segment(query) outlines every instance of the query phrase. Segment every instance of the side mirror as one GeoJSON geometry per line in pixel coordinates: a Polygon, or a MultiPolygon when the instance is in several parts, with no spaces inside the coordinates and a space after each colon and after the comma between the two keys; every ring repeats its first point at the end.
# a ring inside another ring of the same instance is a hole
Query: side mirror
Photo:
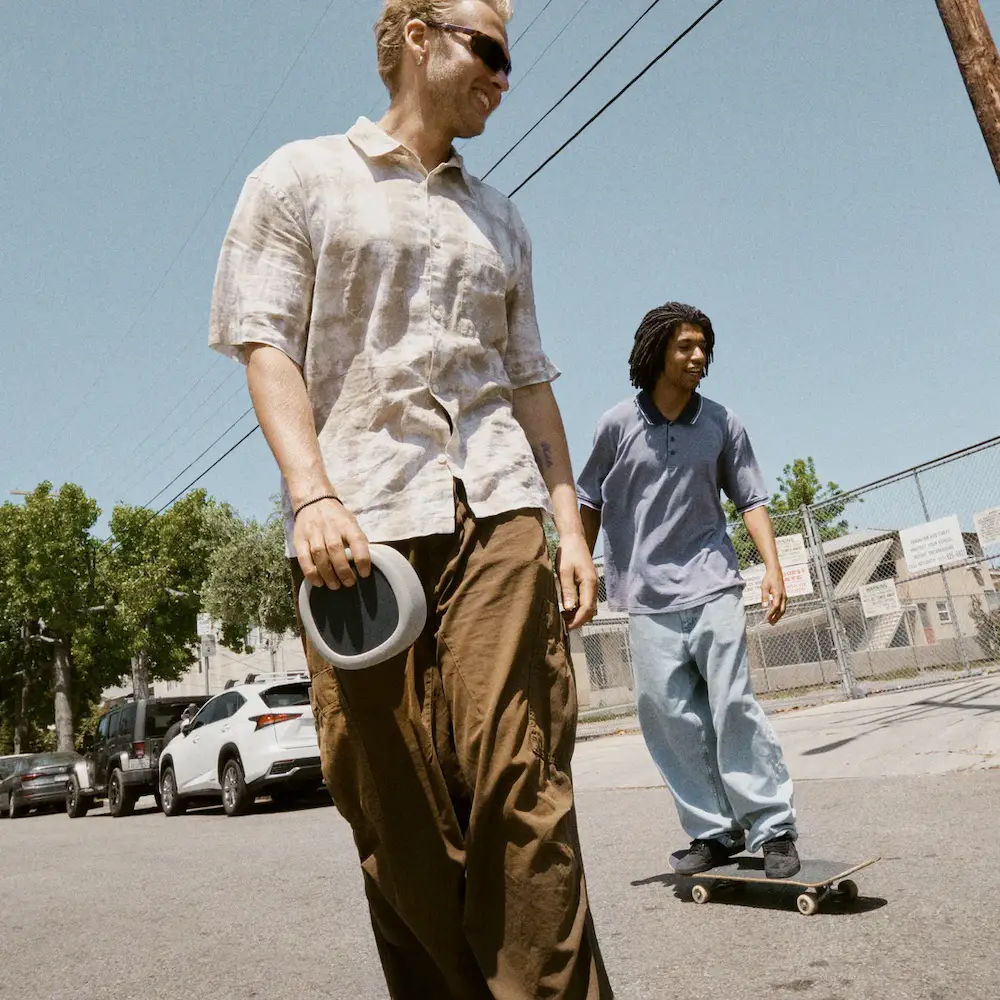
{"type": "Polygon", "coordinates": [[[181,722],[180,731],[183,736],[187,735],[191,729],[193,719],[186,719],[181,722]]]}

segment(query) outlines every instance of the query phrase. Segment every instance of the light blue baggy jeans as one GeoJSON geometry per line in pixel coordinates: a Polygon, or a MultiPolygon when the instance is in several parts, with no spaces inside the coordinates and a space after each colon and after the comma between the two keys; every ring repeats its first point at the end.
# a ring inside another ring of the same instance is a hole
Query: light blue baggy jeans
{"type": "Polygon", "coordinates": [[[720,839],[724,841],[746,830],[748,850],[755,851],[766,841],[786,833],[796,837],[792,785],[774,729],[753,695],[750,682],[743,603],[738,589],[724,593],[701,606],[674,612],[630,616],[631,653],[639,720],[646,745],[674,798],[683,830],[693,839],[720,839]]]}

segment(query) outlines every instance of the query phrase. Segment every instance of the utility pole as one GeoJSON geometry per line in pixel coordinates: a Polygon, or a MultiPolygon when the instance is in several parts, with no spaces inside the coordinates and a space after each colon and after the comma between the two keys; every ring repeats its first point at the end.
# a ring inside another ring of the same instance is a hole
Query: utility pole
{"type": "Polygon", "coordinates": [[[935,0],[947,33],[997,175],[1000,180],[1000,57],[978,0],[935,0]]]}

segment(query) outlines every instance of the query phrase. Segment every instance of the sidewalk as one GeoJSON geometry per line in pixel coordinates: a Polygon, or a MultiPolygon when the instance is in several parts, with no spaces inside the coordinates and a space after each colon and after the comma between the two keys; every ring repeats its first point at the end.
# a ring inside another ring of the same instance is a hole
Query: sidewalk
{"type": "MultiPolygon", "coordinates": [[[[993,676],[871,696],[864,699],[817,706],[771,715],[770,719],[780,738],[793,781],[848,778],[875,778],[945,774],[958,771],[1000,769],[1000,678],[993,676]]],[[[634,718],[590,725],[590,733],[576,747],[573,766],[574,784],[578,790],[657,787],[663,783],[647,752],[634,718]],[[596,736],[601,725],[615,735],[596,736]]]]}

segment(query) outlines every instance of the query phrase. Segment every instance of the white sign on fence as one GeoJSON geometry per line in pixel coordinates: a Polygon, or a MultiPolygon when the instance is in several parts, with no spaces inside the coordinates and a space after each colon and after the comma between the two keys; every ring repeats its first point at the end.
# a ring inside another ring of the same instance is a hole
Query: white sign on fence
{"type": "MultiPolygon", "coordinates": [[[[808,565],[794,565],[782,568],[787,597],[807,596],[814,592],[810,569],[808,565]]],[[[744,593],[745,601],[748,605],[761,602],[761,588],[766,569],[763,564],[756,564],[740,571],[746,585],[744,593]]]]}
{"type": "Polygon", "coordinates": [[[777,537],[776,540],[779,562],[783,569],[808,564],[809,558],[805,547],[803,535],[800,533],[777,537]]]}
{"type": "Polygon", "coordinates": [[[1000,506],[975,513],[973,519],[980,543],[984,546],[1000,543],[1000,506]]]}
{"type": "Polygon", "coordinates": [[[787,597],[806,596],[812,594],[814,590],[811,575],[810,568],[807,564],[783,567],[783,574],[785,582],[787,597]]]}
{"type": "Polygon", "coordinates": [[[904,529],[899,532],[905,561],[910,574],[915,574],[957,562],[965,562],[967,555],[957,515],[953,515],[938,520],[904,529]]]}
{"type": "Polygon", "coordinates": [[[764,564],[758,564],[739,570],[745,582],[744,599],[748,606],[755,603],[759,603],[761,599],[761,589],[764,575],[766,570],[764,564]]]}
{"type": "Polygon", "coordinates": [[[899,612],[901,608],[894,578],[860,586],[859,593],[865,618],[872,618],[887,614],[899,612]]]}

